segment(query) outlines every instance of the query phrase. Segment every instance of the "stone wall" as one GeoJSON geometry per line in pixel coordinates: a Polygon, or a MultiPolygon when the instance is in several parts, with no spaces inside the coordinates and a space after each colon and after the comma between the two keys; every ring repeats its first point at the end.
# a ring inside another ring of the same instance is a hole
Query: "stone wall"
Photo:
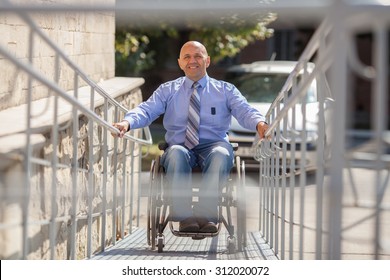
{"type": "MultiPolygon", "coordinates": [[[[49,128],[40,134],[41,140],[37,145],[31,146],[32,154],[27,167],[26,148],[22,142],[19,148],[5,152],[0,150],[0,229],[0,259],[23,259],[23,245],[27,246],[26,259],[83,259],[88,257],[87,247],[89,235],[91,239],[91,254],[101,251],[103,246],[108,246],[117,240],[123,228],[125,235],[131,233],[133,221],[136,217],[138,186],[140,178],[139,145],[129,140],[124,147],[123,139],[119,139],[115,149],[115,141],[110,132],[92,120],[92,132],[89,125],[91,120],[82,114],[76,121],[72,119],[59,125],[59,130],[54,132],[49,128]],[[77,148],[76,169],[73,161],[74,149],[77,148]],[[91,231],[88,230],[88,216],[92,217],[91,231]],[[73,125],[77,125],[77,135],[74,135],[73,125]],[[54,135],[58,140],[58,144],[54,146],[54,135]],[[92,146],[92,157],[90,157],[90,146],[92,146]],[[76,182],[72,180],[76,172],[76,182]],[[50,251],[54,247],[54,256],[50,251]],[[74,148],[74,137],[77,143],[74,148]],[[129,206],[133,209],[132,216],[129,206]],[[114,212],[117,218],[113,219],[114,212]],[[112,231],[115,224],[116,230],[112,231]],[[89,171],[93,171],[91,177],[89,171]],[[72,257],[73,249],[75,253],[72,257]]],[[[126,108],[133,108],[142,101],[142,94],[139,85],[114,98],[126,108]]],[[[121,116],[115,116],[115,106],[110,106],[106,115],[104,104],[95,108],[94,112],[109,123],[119,120],[121,116]]],[[[140,131],[135,131],[134,136],[140,138],[140,131]]],[[[127,80],[143,80],[128,78],[127,80]]],[[[113,84],[119,79],[114,78],[113,84]]],[[[22,140],[26,135],[20,135],[22,140]]]]}
{"type": "MultiPolygon", "coordinates": [[[[73,119],[71,104],[60,105],[59,129],[53,132],[54,92],[34,78],[29,84],[29,75],[17,68],[5,55],[0,55],[0,118],[2,123],[0,127],[0,259],[83,259],[87,257],[88,236],[91,236],[91,250],[92,254],[115,241],[123,228],[128,235],[134,214],[131,218],[129,207],[137,208],[136,201],[130,199],[130,188],[134,187],[133,197],[137,197],[137,187],[140,167],[138,159],[133,161],[131,157],[140,146],[129,140],[123,148],[123,140],[118,140],[118,149],[114,148],[114,139],[109,132],[95,122],[91,132],[89,127],[90,119],[82,114],[73,119]],[[32,94],[32,109],[37,111],[30,116],[26,105],[29,89],[32,94]],[[30,117],[32,124],[32,134],[27,143],[27,121],[30,117]],[[74,170],[73,149],[77,149],[77,168],[74,170]],[[119,203],[124,189],[125,193],[124,209],[119,203]],[[113,219],[113,212],[120,217],[124,212],[124,219],[113,219]],[[92,163],[89,156],[89,148],[93,144],[92,163]],[[76,136],[73,130],[74,124],[78,125],[76,136]],[[53,144],[54,135],[58,138],[58,144],[53,144]],[[76,183],[71,178],[76,172],[77,176],[76,183]],[[90,229],[87,221],[93,215],[90,229]],[[118,158],[117,164],[114,159],[115,151],[118,158]],[[56,160],[58,168],[52,168],[56,160]],[[93,170],[93,175],[89,176],[89,170],[93,170]],[[105,156],[104,150],[110,151],[105,156]],[[114,224],[118,230],[113,231],[114,224]],[[125,157],[126,163],[120,160],[125,157]],[[74,148],[74,138],[77,144],[74,148]]],[[[75,84],[75,72],[66,60],[70,59],[91,81],[100,82],[99,86],[126,108],[132,108],[142,101],[141,87],[143,79],[115,78],[115,17],[114,12],[61,13],[30,13],[35,23],[66,56],[59,60],[58,80],[56,76],[56,55],[51,47],[16,14],[0,12],[0,46],[5,49],[17,60],[31,65],[37,73],[54,82],[66,93],[73,96],[75,84]]],[[[93,111],[108,123],[120,120],[121,115],[115,115],[115,106],[110,105],[107,115],[104,102],[100,100],[94,107],[93,111]]],[[[19,4],[42,4],[47,5],[80,3],[75,0],[19,0],[11,2],[19,4]]],[[[78,99],[83,100],[85,108],[90,108],[90,90],[81,79],[77,79],[78,93],[78,99]]],[[[86,0],[82,4],[113,4],[116,0],[86,0]]],[[[95,91],[95,101],[99,97],[95,91]]],[[[139,130],[135,136],[140,136],[139,130]]]]}
{"type": "MultiPolygon", "coordinates": [[[[68,58],[81,68],[95,83],[115,76],[115,12],[62,12],[60,13],[33,13],[29,15],[46,35],[66,54],[68,58]]],[[[4,47],[14,56],[24,62],[28,62],[30,49],[32,45],[32,63],[35,69],[50,79],[54,80],[55,70],[55,54],[48,44],[33,32],[23,19],[16,14],[11,13],[0,13],[0,45],[4,47]]],[[[15,67],[0,54],[0,104],[0,110],[26,103],[28,77],[15,67]]],[[[64,60],[60,60],[61,68],[59,79],[59,85],[66,91],[74,88],[74,74],[64,60]]],[[[19,0],[14,2],[20,5],[26,4],[41,4],[46,5],[79,3],[79,1],[47,0],[19,0]]],[[[45,97],[51,94],[39,82],[33,81],[33,100],[45,97]]],[[[102,3],[106,5],[114,4],[115,0],[90,0],[81,2],[85,4],[102,3]]]]}

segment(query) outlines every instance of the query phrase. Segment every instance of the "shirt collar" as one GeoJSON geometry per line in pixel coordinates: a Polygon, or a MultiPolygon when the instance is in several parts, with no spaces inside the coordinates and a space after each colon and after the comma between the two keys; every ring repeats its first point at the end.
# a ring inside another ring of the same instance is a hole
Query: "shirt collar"
{"type": "MultiPolygon", "coordinates": [[[[207,74],[201,78],[198,82],[200,84],[201,88],[204,88],[206,85],[209,79],[209,77],[207,74]]],[[[185,77],[185,81],[186,87],[191,88],[194,82],[195,81],[193,81],[187,77],[185,77]]]]}

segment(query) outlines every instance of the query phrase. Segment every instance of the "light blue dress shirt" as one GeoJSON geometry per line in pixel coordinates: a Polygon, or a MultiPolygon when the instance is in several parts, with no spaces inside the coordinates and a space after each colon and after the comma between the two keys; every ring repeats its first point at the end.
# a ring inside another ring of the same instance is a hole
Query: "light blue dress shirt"
{"type": "MultiPolygon", "coordinates": [[[[257,123],[265,120],[264,116],[256,109],[250,106],[245,98],[234,85],[224,81],[217,80],[205,75],[202,79],[197,82],[201,85],[198,91],[200,98],[200,122],[199,133],[200,143],[205,142],[224,141],[228,142],[228,137],[227,133],[229,129],[231,121],[233,115],[243,127],[255,131],[257,123]]],[[[165,141],[170,145],[178,144],[183,145],[185,137],[187,123],[189,102],[193,89],[191,88],[194,82],[185,76],[180,78],[161,84],[147,101],[143,102],[135,108],[127,112],[124,119],[129,122],[131,129],[141,128],[149,125],[162,114],[164,114],[163,121],[164,128],[166,129],[165,141]]]]}

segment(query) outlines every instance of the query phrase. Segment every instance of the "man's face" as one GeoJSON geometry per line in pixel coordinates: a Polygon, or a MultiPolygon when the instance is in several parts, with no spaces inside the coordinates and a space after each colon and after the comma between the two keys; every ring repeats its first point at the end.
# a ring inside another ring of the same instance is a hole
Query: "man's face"
{"type": "Polygon", "coordinates": [[[178,58],[178,63],[181,69],[184,71],[185,75],[193,81],[197,81],[203,77],[206,73],[206,70],[210,63],[210,58],[207,54],[207,52],[204,47],[199,43],[189,42],[184,44],[181,50],[179,60],[178,58]]]}

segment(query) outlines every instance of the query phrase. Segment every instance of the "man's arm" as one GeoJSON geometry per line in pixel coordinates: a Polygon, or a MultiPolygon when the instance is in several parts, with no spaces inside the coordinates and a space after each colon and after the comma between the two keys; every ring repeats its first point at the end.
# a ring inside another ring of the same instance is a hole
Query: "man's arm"
{"type": "Polygon", "coordinates": [[[162,86],[160,86],[152,95],[147,101],[143,102],[136,107],[127,112],[123,119],[119,122],[113,124],[120,132],[116,135],[112,133],[112,136],[122,138],[126,132],[130,131],[130,128],[135,129],[144,127],[148,125],[164,113],[165,109],[165,98],[162,86]]]}

